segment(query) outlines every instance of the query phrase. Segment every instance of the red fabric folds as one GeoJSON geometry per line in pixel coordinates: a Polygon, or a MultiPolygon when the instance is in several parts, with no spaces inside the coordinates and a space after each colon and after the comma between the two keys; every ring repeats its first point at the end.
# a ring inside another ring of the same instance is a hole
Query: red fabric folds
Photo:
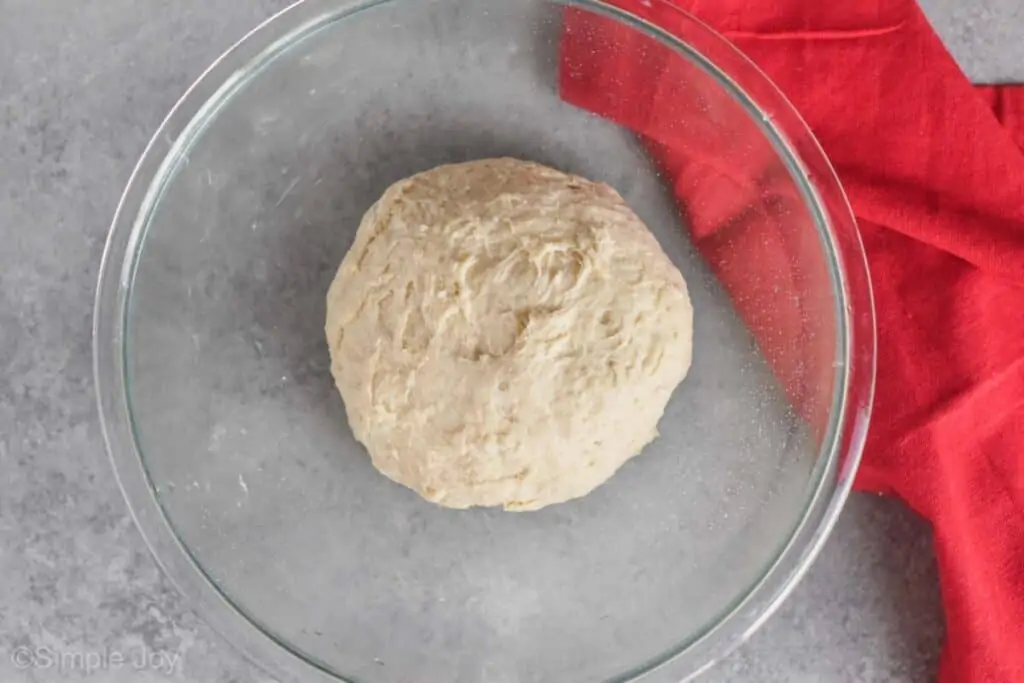
{"type": "MultiPolygon", "coordinates": [[[[1024,88],[974,87],[965,79],[913,0],[857,0],[816,4],[801,0],[676,0],[676,4],[718,29],[766,72],[807,121],[838,172],[858,221],[874,285],[879,349],[875,407],[857,487],[897,496],[933,523],[948,638],[940,663],[941,683],[1022,683],[1024,672],[1024,88]]],[[[580,10],[567,10],[562,45],[560,87],[565,100],[624,125],[641,135],[673,185],[696,241],[735,302],[792,399],[813,391],[799,375],[793,345],[767,335],[781,326],[764,311],[793,318],[783,328],[799,330],[798,312],[773,301],[744,263],[736,234],[787,219],[787,202],[796,201],[769,174],[752,183],[728,176],[730,166],[767,163],[757,150],[732,148],[717,135],[693,129],[709,123],[707,104],[685,91],[664,52],[647,50],[632,30],[580,10]],[[769,210],[743,214],[756,197],[769,210]]],[[[621,7],[656,12],[648,0],[615,0],[621,7]]],[[[813,425],[823,415],[799,405],[813,425]]],[[[791,253],[801,245],[780,243],[774,248],[791,253]]]]}

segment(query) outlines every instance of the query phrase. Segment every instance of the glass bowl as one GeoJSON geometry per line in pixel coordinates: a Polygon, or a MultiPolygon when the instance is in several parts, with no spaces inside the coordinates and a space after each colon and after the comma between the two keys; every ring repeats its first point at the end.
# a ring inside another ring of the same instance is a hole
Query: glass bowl
{"type": "Polygon", "coordinates": [[[852,215],[825,156],[793,109],[757,69],[716,34],[664,1],[632,1],[633,13],[597,0],[307,0],[265,22],[216,62],[183,97],[153,138],[126,188],[104,255],[95,311],[95,362],[101,417],[115,470],[138,526],[164,570],[213,626],[281,681],[440,682],[680,681],[701,671],[747,637],[791,590],[825,540],[847,495],[863,442],[874,383],[874,325],[868,275],[852,215]],[[330,374],[323,332],[325,292],[365,210],[392,181],[440,163],[507,155],[537,161],[616,186],[687,277],[695,311],[694,363],[659,424],[662,435],[594,494],[530,513],[440,509],[378,474],[352,436],[330,374]]]}

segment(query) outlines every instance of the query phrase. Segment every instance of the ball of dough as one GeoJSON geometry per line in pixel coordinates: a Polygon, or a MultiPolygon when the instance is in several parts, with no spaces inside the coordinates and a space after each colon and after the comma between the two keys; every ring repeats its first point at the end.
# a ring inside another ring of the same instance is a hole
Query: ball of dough
{"type": "Polygon", "coordinates": [[[491,159],[434,168],[393,184],[367,212],[328,292],[326,331],[334,379],[343,398],[351,428],[381,473],[446,507],[501,506],[510,510],[530,510],[586,495],[657,436],[657,424],[672,393],[689,370],[692,344],[692,311],[685,282],[653,236],[613,188],[534,163],[510,159],[491,159]]]}

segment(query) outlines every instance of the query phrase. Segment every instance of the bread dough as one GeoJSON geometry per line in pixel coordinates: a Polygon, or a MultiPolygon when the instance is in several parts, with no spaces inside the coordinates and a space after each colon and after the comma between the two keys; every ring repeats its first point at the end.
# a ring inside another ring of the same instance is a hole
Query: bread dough
{"type": "Polygon", "coordinates": [[[684,280],[653,236],[613,188],[534,163],[505,158],[442,166],[395,183],[367,212],[328,292],[326,331],[334,379],[343,398],[351,428],[381,473],[446,507],[501,506],[510,510],[531,510],[588,494],[657,436],[657,424],[672,393],[690,368],[692,342],[692,310],[684,280]]]}

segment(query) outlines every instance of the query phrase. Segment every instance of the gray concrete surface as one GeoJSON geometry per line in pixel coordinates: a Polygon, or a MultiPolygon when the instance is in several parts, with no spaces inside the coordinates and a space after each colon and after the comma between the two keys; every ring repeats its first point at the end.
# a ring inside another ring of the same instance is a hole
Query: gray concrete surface
{"type": "Polygon", "coordinates": [[[943,39],[965,73],[974,81],[980,83],[1019,83],[1024,77],[1024,4],[1017,0],[918,0],[937,32],[943,39]]]}
{"type": "MultiPolygon", "coordinates": [[[[90,349],[91,303],[98,263],[110,217],[135,160],[167,110],[205,65],[251,26],[285,4],[287,0],[0,0],[0,665],[0,681],[18,683],[76,680],[116,683],[176,680],[198,683],[271,683],[192,614],[160,573],[131,522],[105,456],[93,404],[90,349]]],[[[922,682],[931,680],[942,632],[937,583],[927,525],[892,501],[855,495],[818,562],[781,611],[736,654],[706,676],[704,680],[732,682],[922,682]]],[[[1024,79],[1024,11],[1017,0],[925,0],[925,9],[969,75],[980,82],[1024,79]]]]}

